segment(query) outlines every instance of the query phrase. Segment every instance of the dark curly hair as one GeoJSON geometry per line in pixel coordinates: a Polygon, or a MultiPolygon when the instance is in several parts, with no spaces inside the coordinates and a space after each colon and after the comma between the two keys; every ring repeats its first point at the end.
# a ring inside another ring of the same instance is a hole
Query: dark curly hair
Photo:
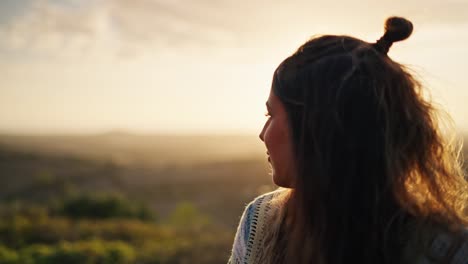
{"type": "Polygon", "coordinates": [[[412,23],[403,18],[393,17],[386,21],[386,34],[376,43],[369,43],[352,37],[329,35],[315,37],[305,43],[293,54],[282,62],[274,73],[272,90],[284,105],[288,116],[297,167],[294,187],[291,191],[287,211],[293,224],[281,226],[289,242],[277,241],[275,252],[288,259],[288,263],[338,264],[347,263],[400,263],[401,251],[401,239],[408,222],[439,224],[454,230],[468,224],[466,207],[468,199],[468,186],[463,174],[457,151],[446,139],[439,128],[437,111],[432,103],[424,96],[422,87],[406,67],[392,60],[387,54],[392,43],[409,37],[413,29],[412,23]]]}

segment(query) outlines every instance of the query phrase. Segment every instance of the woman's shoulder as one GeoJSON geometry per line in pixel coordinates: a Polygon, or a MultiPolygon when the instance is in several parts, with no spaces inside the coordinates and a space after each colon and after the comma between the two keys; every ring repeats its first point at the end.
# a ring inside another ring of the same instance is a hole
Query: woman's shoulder
{"type": "MultiPolygon", "coordinates": [[[[413,237],[413,244],[410,250],[414,250],[417,243],[422,251],[414,255],[417,258],[411,263],[422,264],[468,264],[468,227],[462,227],[452,230],[442,225],[430,225],[419,230],[424,230],[423,234],[415,239],[416,236],[413,237]]],[[[418,252],[417,249],[414,253],[418,252]]]]}
{"type": "Polygon", "coordinates": [[[463,227],[465,228],[460,228],[455,231],[450,231],[446,229],[436,229],[432,234],[430,242],[428,249],[428,254],[426,254],[429,260],[432,260],[428,263],[437,263],[460,264],[464,264],[468,263],[468,227],[463,227]]]}
{"type": "Polygon", "coordinates": [[[281,187],[273,191],[264,193],[257,196],[246,205],[241,217],[236,234],[229,263],[254,263],[254,259],[260,249],[260,241],[264,234],[266,226],[268,225],[268,219],[276,212],[278,207],[274,201],[286,193],[288,189],[281,187]]]}
{"type": "Polygon", "coordinates": [[[268,218],[276,212],[279,207],[278,203],[275,202],[285,194],[287,193],[289,189],[279,187],[281,188],[276,189],[276,190],[264,193],[257,196],[247,204],[242,217],[245,223],[246,227],[245,232],[246,237],[248,237],[248,233],[256,231],[256,227],[263,226],[268,218]],[[254,227],[252,230],[252,226],[254,227]]]}
{"type": "Polygon", "coordinates": [[[264,193],[257,196],[247,205],[256,208],[263,206],[271,206],[271,202],[276,198],[280,197],[288,192],[290,189],[280,187],[276,189],[276,190],[264,193]]]}

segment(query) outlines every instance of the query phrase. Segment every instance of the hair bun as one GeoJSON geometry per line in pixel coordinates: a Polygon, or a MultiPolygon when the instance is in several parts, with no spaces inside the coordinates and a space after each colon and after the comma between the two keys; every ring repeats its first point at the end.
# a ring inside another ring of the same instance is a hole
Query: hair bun
{"type": "Polygon", "coordinates": [[[401,41],[409,37],[413,31],[413,27],[412,23],[408,20],[404,18],[400,17],[391,17],[386,20],[385,25],[385,33],[377,42],[373,44],[374,48],[380,52],[380,53],[387,54],[388,50],[392,46],[393,42],[401,41]]]}
{"type": "Polygon", "coordinates": [[[385,25],[385,36],[387,41],[391,42],[395,42],[403,40],[409,37],[411,34],[413,30],[413,24],[408,20],[404,18],[400,17],[391,17],[386,20],[385,25]]]}

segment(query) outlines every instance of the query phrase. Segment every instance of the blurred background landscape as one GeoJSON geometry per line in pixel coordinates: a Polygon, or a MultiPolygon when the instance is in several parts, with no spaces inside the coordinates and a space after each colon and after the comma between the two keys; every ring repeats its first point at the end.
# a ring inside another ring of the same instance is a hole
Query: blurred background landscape
{"type": "MultiPolygon", "coordinates": [[[[245,205],[257,195],[276,189],[268,175],[269,167],[264,158],[263,149],[256,137],[237,135],[139,135],[120,132],[112,132],[98,135],[27,136],[0,135],[0,263],[224,263],[229,255],[238,222],[245,205]]],[[[468,149],[465,145],[464,156],[468,157],[468,149]]]]}
{"type": "MultiPolygon", "coordinates": [[[[314,34],[347,34],[373,43],[382,36],[384,19],[393,15],[406,16],[416,28],[409,39],[393,45],[388,56],[408,67],[426,88],[424,95],[452,118],[454,132],[468,143],[468,91],[465,71],[468,67],[468,2],[464,0],[395,0],[387,3],[376,1],[322,1],[146,0],[1,0],[0,5],[0,264],[73,263],[139,263],[143,264],[202,263],[227,263],[238,222],[245,205],[257,195],[274,189],[264,147],[258,136],[266,119],[264,114],[273,72],[280,62],[314,34]]],[[[461,152],[468,157],[467,143],[461,152]]]]}
{"type": "Polygon", "coordinates": [[[257,195],[274,189],[268,174],[268,166],[258,139],[250,136],[207,136],[135,135],[118,132],[112,132],[107,134],[80,136],[0,136],[0,242],[0,263],[84,263],[217,263],[227,261],[232,245],[236,227],[245,204],[257,195]]]}

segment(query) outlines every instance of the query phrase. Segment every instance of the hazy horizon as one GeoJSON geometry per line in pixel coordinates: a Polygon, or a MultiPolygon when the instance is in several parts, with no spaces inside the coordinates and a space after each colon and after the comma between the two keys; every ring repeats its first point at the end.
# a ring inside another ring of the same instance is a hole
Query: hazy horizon
{"type": "Polygon", "coordinates": [[[371,42],[383,35],[383,24],[386,18],[393,15],[405,16],[414,23],[415,30],[409,39],[392,46],[388,56],[413,70],[432,95],[432,99],[452,116],[459,132],[468,132],[468,81],[464,72],[468,67],[468,51],[465,46],[468,41],[468,2],[459,0],[440,1],[430,0],[396,1],[386,4],[369,0],[361,1],[358,6],[355,1],[268,1],[254,0],[246,2],[227,0],[213,1],[143,0],[137,1],[115,0],[5,0],[0,2],[0,133],[15,134],[98,134],[110,131],[124,131],[147,134],[259,134],[264,122],[265,102],[268,96],[273,71],[280,62],[311,36],[319,34],[346,34],[371,42]]]}
{"type": "Polygon", "coordinates": [[[211,131],[195,130],[167,130],[155,131],[157,130],[150,131],[128,130],[112,129],[107,130],[98,130],[80,131],[66,130],[44,131],[32,131],[28,130],[24,131],[4,130],[0,130],[0,136],[72,136],[85,136],[108,135],[118,135],[141,136],[248,136],[257,137],[260,132],[256,133],[255,131],[229,130],[223,131],[209,130],[211,131]]]}

